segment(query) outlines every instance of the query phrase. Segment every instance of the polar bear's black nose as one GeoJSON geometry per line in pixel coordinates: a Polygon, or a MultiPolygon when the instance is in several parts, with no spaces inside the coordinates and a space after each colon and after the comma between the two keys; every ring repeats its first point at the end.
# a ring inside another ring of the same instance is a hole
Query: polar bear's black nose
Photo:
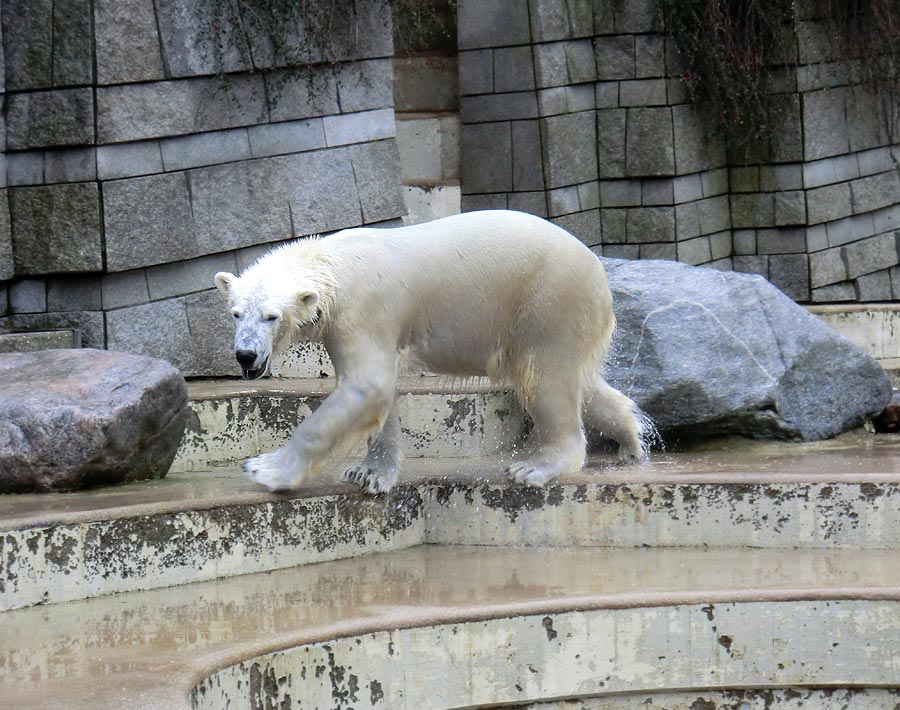
{"type": "Polygon", "coordinates": [[[236,358],[239,364],[245,369],[251,369],[257,357],[257,353],[251,350],[238,349],[235,353],[236,358]]]}

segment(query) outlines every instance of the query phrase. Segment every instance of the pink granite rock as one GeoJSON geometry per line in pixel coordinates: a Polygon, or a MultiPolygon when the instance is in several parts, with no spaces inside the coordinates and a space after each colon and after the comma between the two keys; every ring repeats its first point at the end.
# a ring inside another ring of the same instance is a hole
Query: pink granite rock
{"type": "Polygon", "coordinates": [[[0,355],[0,492],[41,492],[74,490],[94,486],[165,477],[181,440],[188,412],[186,383],[180,372],[165,361],[129,354],[88,349],[76,349],[0,355]]]}

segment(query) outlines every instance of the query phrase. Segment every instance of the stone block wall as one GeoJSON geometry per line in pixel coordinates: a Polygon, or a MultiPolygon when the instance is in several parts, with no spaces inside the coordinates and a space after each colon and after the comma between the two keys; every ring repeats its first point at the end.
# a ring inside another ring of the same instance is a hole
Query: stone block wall
{"type": "Polygon", "coordinates": [[[597,252],[612,257],[677,259],[689,263],[732,268],[732,245],[727,166],[723,141],[705,130],[704,122],[687,100],[681,83],[677,52],[664,27],[662,14],[656,0],[631,0],[619,3],[584,0],[551,0],[464,2],[459,5],[459,25],[463,209],[512,208],[541,214],[574,233],[597,252]]]}
{"type": "Polygon", "coordinates": [[[852,63],[842,59],[821,18],[800,16],[794,29],[794,56],[769,76],[769,105],[778,125],[768,141],[740,159],[728,153],[723,138],[710,130],[701,110],[686,100],[678,49],[666,29],[658,0],[461,0],[459,4],[459,58],[462,134],[463,209],[506,207],[539,213],[569,229],[600,254],[628,258],[660,258],[761,274],[800,302],[900,300],[900,257],[896,230],[900,227],[899,129],[880,118],[876,100],[859,87],[852,63]]]}
{"type": "MultiPolygon", "coordinates": [[[[231,6],[224,0],[54,0],[1,0],[5,150],[0,159],[0,330],[76,328],[86,345],[167,357],[188,376],[236,374],[230,343],[232,326],[211,282],[216,270],[240,270],[279,240],[364,224],[390,222],[404,214],[394,123],[391,14],[387,0],[349,3],[356,11],[331,18],[332,55],[313,56],[309,70],[286,71],[264,38],[234,31],[226,38],[209,33],[216,13],[231,6]]],[[[315,46],[298,27],[297,46],[315,46]]]]}

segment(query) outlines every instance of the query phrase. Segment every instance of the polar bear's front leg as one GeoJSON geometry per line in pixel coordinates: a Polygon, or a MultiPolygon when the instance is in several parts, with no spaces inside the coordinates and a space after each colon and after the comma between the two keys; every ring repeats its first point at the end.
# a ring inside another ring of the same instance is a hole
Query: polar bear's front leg
{"type": "Polygon", "coordinates": [[[381,427],[387,418],[394,396],[395,371],[371,366],[362,368],[351,375],[340,377],[337,386],[318,408],[297,427],[288,441],[278,450],[249,459],[244,464],[244,473],[253,481],[274,491],[294,490],[308,478],[319,473],[329,455],[340,445],[358,440],[370,432],[381,427]]]}
{"type": "Polygon", "coordinates": [[[378,433],[370,439],[368,452],[361,464],[349,467],[342,473],[341,480],[354,484],[371,494],[387,493],[395,485],[403,460],[403,456],[399,441],[400,433],[399,421],[395,403],[384,425],[378,433]]]}

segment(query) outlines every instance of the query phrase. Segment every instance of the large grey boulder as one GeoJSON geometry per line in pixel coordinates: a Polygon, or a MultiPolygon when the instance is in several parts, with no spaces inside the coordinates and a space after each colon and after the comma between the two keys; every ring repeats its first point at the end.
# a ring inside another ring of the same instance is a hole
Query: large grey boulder
{"type": "Polygon", "coordinates": [[[732,433],[758,438],[816,440],[830,437],[862,424],[865,419],[879,414],[892,397],[889,378],[873,359],[778,290],[762,277],[690,266],[668,261],[627,261],[604,259],[613,295],[618,324],[605,375],[610,383],[634,399],[667,438],[732,433]]]}
{"type": "Polygon", "coordinates": [[[58,350],[0,355],[0,492],[42,492],[68,490],[165,476],[182,437],[188,413],[186,384],[179,371],[163,360],[121,353],[85,349],[81,350],[58,350]]]}

